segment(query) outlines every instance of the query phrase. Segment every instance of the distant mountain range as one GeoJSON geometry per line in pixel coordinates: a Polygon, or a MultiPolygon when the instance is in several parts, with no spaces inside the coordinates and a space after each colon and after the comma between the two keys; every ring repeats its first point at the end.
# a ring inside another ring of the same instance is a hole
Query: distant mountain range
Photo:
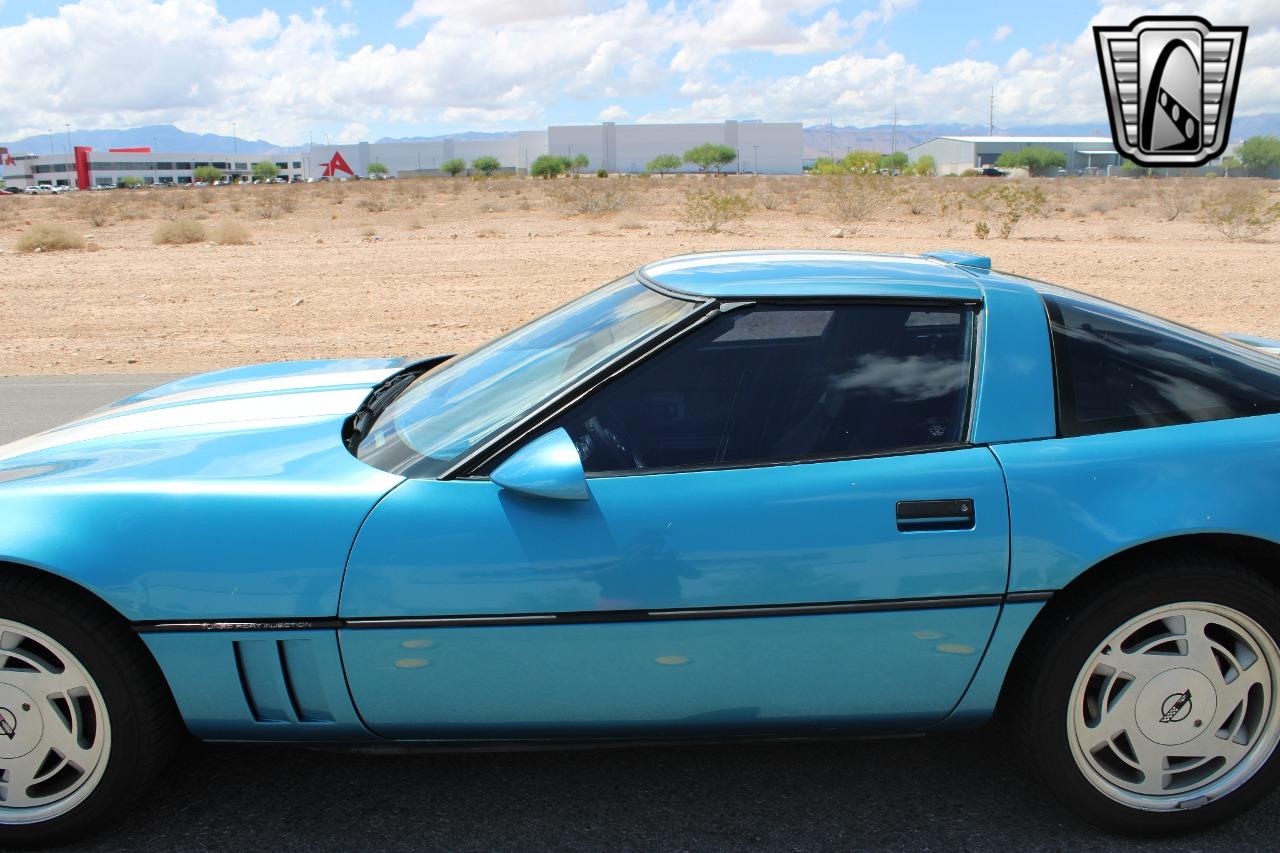
{"type": "MultiPolygon", "coordinates": [[[[128,147],[149,147],[157,151],[184,151],[206,153],[231,153],[256,154],[280,152],[290,149],[265,140],[253,140],[217,134],[197,134],[184,131],[172,125],[152,125],[126,129],[70,130],[71,146],[89,146],[97,150],[128,147]]],[[[68,135],[65,128],[8,142],[0,142],[0,147],[6,147],[14,154],[34,154],[64,153],[67,149],[68,135]]]]}
{"type": "MultiPolygon", "coordinates": [[[[834,155],[840,157],[850,150],[870,150],[889,153],[894,145],[895,129],[887,124],[865,127],[821,124],[804,128],[805,159],[834,155]]],[[[987,136],[987,125],[943,124],[927,124],[911,125],[899,124],[896,129],[896,148],[902,150],[940,136],[987,136]]],[[[994,135],[1019,136],[1111,136],[1109,124],[1083,124],[996,125],[994,135]]],[[[1231,136],[1233,141],[1261,134],[1280,135],[1280,113],[1249,117],[1237,117],[1232,121],[1231,136]]]]}
{"type": "MultiPolygon", "coordinates": [[[[128,129],[72,130],[69,137],[72,145],[87,145],[97,149],[149,146],[158,151],[189,151],[215,153],[263,154],[301,150],[304,146],[285,146],[262,139],[252,140],[225,135],[188,133],[172,125],[151,125],[128,129]]],[[[890,151],[895,144],[900,151],[941,135],[987,135],[986,125],[944,124],[898,125],[896,129],[886,124],[864,127],[821,124],[804,128],[804,157],[811,158],[830,155],[841,156],[848,150],[890,151]]],[[[996,135],[1110,136],[1107,124],[1084,124],[1001,125],[995,128],[996,135]]],[[[14,154],[64,152],[67,147],[66,129],[0,144],[14,154]]],[[[1280,135],[1280,113],[1258,116],[1235,118],[1230,136],[1234,141],[1258,134],[1280,135]]],[[[466,132],[431,136],[383,137],[377,143],[422,142],[443,139],[500,139],[514,136],[515,132],[466,132]]]]}

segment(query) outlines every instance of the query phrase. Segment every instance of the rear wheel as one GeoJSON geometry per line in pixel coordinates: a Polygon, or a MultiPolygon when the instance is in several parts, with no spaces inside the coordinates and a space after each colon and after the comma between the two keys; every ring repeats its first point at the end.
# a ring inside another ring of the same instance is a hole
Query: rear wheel
{"type": "Polygon", "coordinates": [[[1276,587],[1227,558],[1167,554],[1129,572],[1101,589],[1079,589],[1055,605],[1053,618],[1037,632],[1037,648],[1023,660],[1017,707],[1028,755],[1054,793],[1070,808],[1094,824],[1122,833],[1163,835],[1198,831],[1242,812],[1271,791],[1280,775],[1276,747],[1280,737],[1280,611],[1276,587]]]}
{"type": "Polygon", "coordinates": [[[63,843],[97,829],[120,813],[163,767],[176,743],[177,725],[172,702],[153,664],[137,637],[83,593],[40,578],[0,576],[0,847],[63,843]]]}

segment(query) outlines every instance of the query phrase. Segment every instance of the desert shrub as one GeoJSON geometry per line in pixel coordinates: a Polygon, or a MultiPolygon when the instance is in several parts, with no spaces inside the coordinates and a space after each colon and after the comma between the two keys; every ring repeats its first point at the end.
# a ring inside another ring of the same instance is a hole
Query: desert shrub
{"type": "Polygon", "coordinates": [[[259,217],[265,219],[275,219],[297,210],[297,199],[294,191],[283,188],[272,188],[260,193],[257,198],[256,211],[259,217]]]}
{"type": "Polygon", "coordinates": [[[981,220],[976,222],[974,228],[975,237],[978,239],[987,239],[990,234],[990,225],[985,221],[981,220]]]}
{"type": "Polygon", "coordinates": [[[212,183],[219,181],[222,177],[222,171],[216,167],[210,165],[196,167],[193,173],[194,179],[199,182],[212,183]]]}
{"type": "Polygon", "coordinates": [[[682,219],[685,224],[705,232],[718,232],[725,225],[742,221],[750,211],[750,200],[742,195],[728,191],[716,190],[700,190],[686,193],[682,219]]]}
{"type": "Polygon", "coordinates": [[[486,177],[491,176],[501,168],[501,163],[496,157],[490,156],[482,156],[472,160],[472,168],[486,177]]]}
{"type": "Polygon", "coordinates": [[[193,219],[179,219],[163,223],[153,232],[153,243],[160,245],[177,245],[201,242],[206,239],[206,233],[203,224],[193,219]]]}
{"type": "Polygon", "coordinates": [[[561,183],[551,191],[551,196],[558,204],[572,213],[583,214],[594,214],[610,212],[622,209],[631,199],[632,189],[630,180],[624,177],[600,181],[584,180],[574,180],[561,183]]]}
{"type": "Polygon", "coordinates": [[[163,218],[171,220],[182,218],[183,213],[193,207],[193,199],[188,191],[171,191],[162,197],[161,206],[163,218]]]}
{"type": "Polygon", "coordinates": [[[136,176],[127,176],[119,178],[116,185],[123,188],[132,189],[143,187],[144,182],[142,179],[136,176]]]}
{"type": "Polygon", "coordinates": [[[115,217],[115,206],[110,199],[97,195],[86,200],[81,206],[81,212],[86,220],[96,227],[101,227],[111,224],[115,217]]]}
{"type": "Polygon", "coordinates": [[[1266,194],[1254,188],[1239,186],[1235,181],[1227,181],[1228,186],[1215,191],[1203,199],[1200,207],[1201,221],[1213,228],[1228,240],[1256,239],[1270,230],[1280,218],[1280,203],[1269,204],[1266,194]]]}
{"type": "Polygon", "coordinates": [[[976,177],[981,175],[980,171],[976,169],[965,169],[960,173],[959,177],[976,177]]]}
{"type": "Polygon", "coordinates": [[[1023,220],[1032,216],[1044,216],[1044,207],[1047,202],[1043,189],[1036,185],[1026,186],[1019,182],[1003,182],[997,187],[988,187],[980,190],[973,194],[972,199],[995,221],[996,229],[1000,237],[1005,239],[1009,238],[1023,220]]]}
{"type": "Polygon", "coordinates": [[[1151,195],[1162,220],[1168,222],[1176,221],[1190,206],[1192,201],[1189,190],[1189,182],[1185,181],[1165,180],[1160,182],[1151,195]]]}
{"type": "Polygon", "coordinates": [[[18,237],[15,248],[20,252],[43,252],[85,248],[85,241],[83,236],[75,233],[63,226],[52,224],[42,223],[34,225],[18,237]]]}
{"type": "Polygon", "coordinates": [[[252,242],[251,234],[243,225],[233,222],[224,222],[214,229],[213,236],[213,242],[222,245],[246,245],[252,242]]]}
{"type": "Polygon", "coordinates": [[[425,178],[408,178],[397,181],[398,189],[408,207],[415,207],[423,202],[428,197],[428,186],[425,178]]]}
{"type": "Polygon", "coordinates": [[[937,198],[938,214],[943,227],[942,236],[950,237],[963,222],[964,212],[970,201],[969,194],[956,190],[950,189],[939,193],[937,198]]]}
{"type": "Polygon", "coordinates": [[[896,191],[890,178],[877,175],[831,175],[823,178],[822,196],[833,219],[844,228],[856,228],[857,224],[869,218],[886,207],[892,202],[896,191]]]}
{"type": "Polygon", "coordinates": [[[566,158],[549,154],[545,154],[536,158],[529,168],[529,174],[533,177],[548,179],[556,177],[566,171],[566,158]]]}
{"type": "Polygon", "coordinates": [[[362,198],[357,202],[359,207],[369,212],[383,212],[389,209],[389,205],[387,199],[381,194],[376,193],[362,198]]]}

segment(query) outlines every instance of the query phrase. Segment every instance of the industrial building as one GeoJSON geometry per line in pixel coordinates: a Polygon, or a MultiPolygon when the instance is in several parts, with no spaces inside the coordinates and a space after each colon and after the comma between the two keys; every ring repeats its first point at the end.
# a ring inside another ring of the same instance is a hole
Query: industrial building
{"type": "MultiPolygon", "coordinates": [[[[370,163],[382,163],[393,177],[441,174],[444,162],[461,158],[468,166],[479,157],[494,156],[505,172],[526,173],[536,158],[548,153],[572,158],[586,154],[591,170],[602,168],[615,173],[640,173],[658,155],[672,154],[678,157],[694,146],[711,143],[732,147],[738,156],[728,171],[768,174],[801,174],[803,170],[803,132],[801,124],[727,121],[722,123],[619,125],[609,122],[598,125],[554,126],[542,131],[523,131],[495,138],[449,138],[401,142],[310,145],[302,153],[254,155],[200,152],[154,152],[145,147],[99,151],[77,146],[72,153],[38,154],[15,153],[0,157],[4,180],[11,186],[25,187],[30,184],[69,185],[81,188],[117,185],[122,177],[135,177],[150,185],[194,183],[194,169],[209,164],[233,180],[251,176],[253,163],[266,158],[275,163],[282,178],[292,181],[325,178],[367,177],[370,163]]],[[[681,168],[696,170],[690,163],[681,168]]]]}
{"type": "Polygon", "coordinates": [[[264,159],[273,162],[285,180],[301,180],[304,176],[304,161],[299,154],[244,155],[240,156],[206,152],[153,152],[148,148],[95,150],[77,145],[69,157],[66,153],[44,154],[14,154],[2,158],[4,165],[3,178],[9,186],[24,187],[33,184],[76,187],[83,190],[95,186],[116,186],[123,177],[138,177],[145,184],[186,184],[194,182],[194,169],[204,166],[214,166],[233,179],[250,178],[254,163],[264,159]]]}
{"type": "MultiPolygon", "coordinates": [[[[620,125],[610,122],[598,125],[551,126],[548,131],[548,149],[550,154],[572,158],[586,153],[592,169],[603,168],[610,172],[641,173],[656,156],[667,154],[679,156],[691,148],[708,143],[728,146],[738,153],[737,162],[729,167],[730,171],[766,174],[801,174],[803,170],[803,129],[801,123],[774,123],[727,121],[721,124],[644,124],[620,125]]],[[[685,163],[685,170],[697,170],[685,163]]]]}
{"type": "Polygon", "coordinates": [[[966,170],[994,166],[1001,154],[1034,146],[1047,148],[1065,153],[1067,157],[1066,169],[1072,173],[1087,172],[1095,169],[1106,173],[1108,167],[1118,167],[1122,161],[1110,137],[1092,136],[1071,137],[1067,136],[942,136],[911,147],[906,152],[912,165],[925,155],[933,157],[938,175],[959,174],[966,170]]]}
{"type": "Polygon", "coordinates": [[[400,177],[440,174],[444,162],[459,158],[469,166],[477,157],[494,156],[506,172],[525,172],[532,161],[548,151],[548,131],[522,131],[513,135],[495,138],[452,138],[402,142],[313,145],[302,160],[307,177],[334,177],[367,176],[370,163],[378,162],[386,166],[390,175],[400,177]]]}

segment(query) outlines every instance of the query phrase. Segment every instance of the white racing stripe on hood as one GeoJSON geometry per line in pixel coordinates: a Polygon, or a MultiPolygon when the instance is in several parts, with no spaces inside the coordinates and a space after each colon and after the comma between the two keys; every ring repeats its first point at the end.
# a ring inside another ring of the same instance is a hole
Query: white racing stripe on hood
{"type": "Polygon", "coordinates": [[[103,416],[76,422],[5,445],[0,447],[0,461],[71,444],[174,428],[260,426],[285,419],[299,421],[346,415],[354,411],[368,394],[367,387],[349,389],[288,393],[191,403],[124,413],[117,416],[103,416]]]}
{"type": "Polygon", "coordinates": [[[97,411],[85,419],[115,416],[136,411],[163,407],[195,401],[289,392],[323,388],[332,389],[355,386],[364,388],[366,396],[369,390],[394,373],[397,367],[323,373],[299,374],[215,384],[144,399],[136,402],[97,411]]]}

